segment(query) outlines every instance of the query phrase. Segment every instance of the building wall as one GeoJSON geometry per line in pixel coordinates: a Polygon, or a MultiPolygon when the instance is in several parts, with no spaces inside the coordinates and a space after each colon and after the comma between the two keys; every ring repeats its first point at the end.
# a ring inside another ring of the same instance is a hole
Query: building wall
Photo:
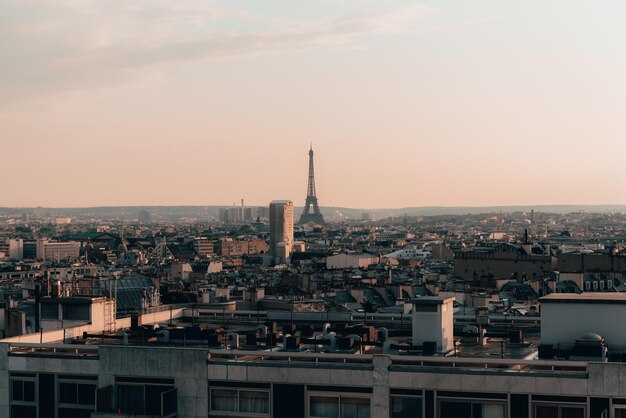
{"type": "MultiPolygon", "coordinates": [[[[9,418],[9,373],[28,373],[47,374],[58,378],[62,375],[96,376],[98,389],[114,385],[120,377],[133,378],[139,381],[151,379],[173,379],[177,392],[178,418],[196,418],[209,416],[211,405],[209,390],[216,388],[248,390],[261,387],[270,393],[272,417],[304,418],[310,416],[309,406],[312,396],[357,398],[369,403],[370,418],[393,418],[393,400],[408,397],[421,400],[421,415],[415,409],[412,416],[439,418],[443,401],[494,403],[502,405],[505,416],[512,418],[532,418],[535,405],[564,405],[581,407],[588,418],[600,418],[602,410],[598,404],[613,410],[626,400],[626,386],[622,383],[626,375],[626,364],[606,363],[519,361],[520,369],[512,359],[508,368],[496,368],[503,361],[498,359],[454,359],[432,358],[427,366],[429,358],[419,357],[378,355],[368,356],[319,355],[320,362],[309,360],[315,353],[283,353],[281,358],[234,361],[227,350],[210,350],[199,348],[183,348],[112,346],[100,346],[96,355],[84,356],[67,353],[55,357],[33,354],[8,355],[9,344],[0,344],[0,416],[9,418]],[[285,385],[293,389],[286,392],[285,385]],[[528,364],[542,367],[531,368],[528,364]]],[[[100,418],[112,416],[104,413],[92,415],[100,418]]]]}
{"type": "Polygon", "coordinates": [[[200,256],[208,257],[214,255],[214,243],[205,238],[196,238],[193,243],[194,247],[194,251],[200,256]]]}
{"type": "Polygon", "coordinates": [[[574,303],[563,303],[551,302],[541,304],[541,340],[543,344],[573,344],[578,336],[588,332],[592,332],[604,337],[608,347],[613,350],[626,350],[626,322],[621,319],[626,317],[626,304],[574,303]]]}
{"type": "Polygon", "coordinates": [[[626,272],[626,256],[622,255],[604,254],[575,254],[567,253],[557,255],[557,270],[561,272],[582,272],[591,271],[614,272],[626,272]]]}
{"type": "Polygon", "coordinates": [[[556,258],[548,256],[535,256],[516,259],[510,259],[489,257],[473,256],[467,255],[460,258],[457,253],[454,260],[454,275],[466,281],[475,281],[483,277],[491,275],[495,278],[509,278],[516,273],[520,278],[525,274],[527,279],[538,279],[543,278],[545,273],[552,272],[556,266],[556,258]]]}
{"type": "Polygon", "coordinates": [[[378,257],[364,257],[359,255],[347,254],[342,253],[327,257],[326,264],[326,268],[331,269],[363,268],[365,268],[372,264],[378,263],[378,257]]]}
{"type": "Polygon", "coordinates": [[[37,258],[56,260],[54,259],[64,260],[70,258],[78,258],[80,254],[80,242],[51,242],[45,239],[37,239],[37,258]]]}
{"type": "Polygon", "coordinates": [[[425,342],[437,342],[437,352],[447,352],[452,349],[454,340],[453,335],[453,298],[442,298],[441,303],[435,304],[423,304],[416,301],[413,306],[412,323],[412,341],[413,345],[421,345],[425,342]]]}
{"type": "Polygon", "coordinates": [[[294,240],[293,225],[293,202],[289,201],[272,201],[269,206],[270,218],[270,255],[275,258],[280,255],[279,245],[282,241],[285,245],[285,251],[290,254],[292,245],[294,240]]]}

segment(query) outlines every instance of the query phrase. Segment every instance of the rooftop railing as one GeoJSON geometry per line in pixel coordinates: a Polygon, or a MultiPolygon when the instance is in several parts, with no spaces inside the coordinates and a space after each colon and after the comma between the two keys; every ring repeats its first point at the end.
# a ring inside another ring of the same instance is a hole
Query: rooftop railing
{"type": "Polygon", "coordinates": [[[21,355],[30,356],[49,356],[54,357],[58,356],[79,357],[87,357],[97,359],[98,355],[98,346],[94,345],[62,344],[48,344],[26,343],[8,343],[8,354],[17,356],[21,355]]]}
{"type": "Polygon", "coordinates": [[[400,371],[404,370],[409,371],[418,369],[455,370],[480,371],[487,372],[500,371],[504,371],[508,373],[551,373],[581,375],[586,375],[588,363],[579,361],[534,360],[518,359],[471,358],[443,357],[407,356],[392,355],[391,362],[392,371],[400,371]]]}
{"type": "MultiPolygon", "coordinates": [[[[457,371],[523,373],[571,375],[573,377],[586,377],[588,363],[577,361],[564,361],[509,359],[474,358],[390,355],[390,371],[453,372],[457,371]]],[[[208,357],[208,363],[227,364],[239,363],[256,364],[271,364],[276,363],[291,364],[296,367],[300,364],[313,364],[321,367],[325,365],[372,365],[374,355],[365,354],[317,353],[304,352],[227,350],[209,350],[208,357]]]]}
{"type": "Polygon", "coordinates": [[[284,351],[265,351],[229,350],[218,349],[220,350],[209,350],[208,359],[208,363],[220,363],[225,364],[240,363],[289,364],[340,365],[366,365],[371,367],[373,355],[350,355],[335,353],[288,352],[284,351]]]}

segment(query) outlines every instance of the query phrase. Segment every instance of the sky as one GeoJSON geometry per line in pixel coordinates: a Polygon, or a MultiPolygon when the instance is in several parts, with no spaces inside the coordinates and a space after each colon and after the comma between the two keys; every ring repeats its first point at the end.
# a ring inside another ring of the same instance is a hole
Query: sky
{"type": "Polygon", "coordinates": [[[420,206],[470,206],[540,204],[626,204],[626,162],[626,3],[622,0],[587,1],[577,0],[436,0],[420,2],[396,0],[108,0],[0,0],[0,163],[4,180],[0,190],[0,206],[72,207],[126,205],[229,205],[243,198],[248,204],[263,205],[274,199],[290,199],[301,206],[306,198],[308,149],[314,146],[317,192],[320,205],[368,208],[420,206]]]}

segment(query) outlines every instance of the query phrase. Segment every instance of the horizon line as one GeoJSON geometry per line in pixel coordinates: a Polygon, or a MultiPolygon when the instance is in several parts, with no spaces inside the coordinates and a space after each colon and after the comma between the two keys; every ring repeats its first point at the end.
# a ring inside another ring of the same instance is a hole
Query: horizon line
{"type": "MultiPolygon", "coordinates": [[[[626,207],[626,203],[604,203],[600,204],[576,203],[560,203],[532,204],[523,203],[519,204],[496,204],[474,205],[422,205],[410,206],[388,207],[355,207],[339,205],[320,205],[320,208],[337,208],[359,210],[389,210],[412,209],[424,209],[441,208],[448,209],[471,208],[496,208],[519,207],[535,207],[539,208],[544,207],[626,207]]],[[[110,205],[74,206],[0,206],[0,209],[11,209],[15,210],[20,209],[82,209],[105,208],[122,208],[145,207],[194,207],[198,208],[205,207],[223,208],[242,207],[238,204],[139,204],[114,204],[110,205]]],[[[250,204],[244,204],[243,207],[264,207],[269,206],[269,201],[266,205],[250,204]]],[[[293,207],[304,207],[305,204],[299,206],[295,205],[293,207]]]]}

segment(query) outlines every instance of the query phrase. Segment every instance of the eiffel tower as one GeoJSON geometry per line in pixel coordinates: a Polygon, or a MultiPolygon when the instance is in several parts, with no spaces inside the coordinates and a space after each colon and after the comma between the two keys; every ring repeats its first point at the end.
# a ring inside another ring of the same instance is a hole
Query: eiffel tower
{"type": "Polygon", "coordinates": [[[314,153],[311,146],[309,153],[309,165],[308,186],[305,206],[300,219],[300,224],[315,223],[315,224],[324,225],[324,220],[319,208],[316,194],[314,174],[314,166],[313,159],[314,153]]]}

